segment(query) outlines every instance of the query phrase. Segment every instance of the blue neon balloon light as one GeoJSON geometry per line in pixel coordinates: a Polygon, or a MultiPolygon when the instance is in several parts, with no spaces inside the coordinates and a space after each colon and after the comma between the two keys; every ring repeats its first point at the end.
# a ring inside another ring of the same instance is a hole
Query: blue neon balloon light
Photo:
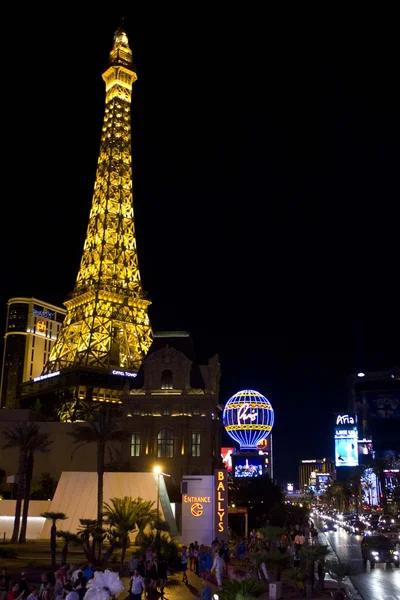
{"type": "Polygon", "coordinates": [[[270,434],[274,423],[274,412],[272,406],[265,396],[254,390],[242,390],[233,395],[227,402],[223,411],[222,420],[225,428],[230,437],[239,444],[241,450],[255,450],[258,444],[270,434]]]}

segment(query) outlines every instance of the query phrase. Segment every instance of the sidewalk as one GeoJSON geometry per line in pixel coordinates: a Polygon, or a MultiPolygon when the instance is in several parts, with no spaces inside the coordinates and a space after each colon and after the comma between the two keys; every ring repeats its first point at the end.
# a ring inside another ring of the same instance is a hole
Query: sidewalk
{"type": "MultiPolygon", "coordinates": [[[[164,600],[190,600],[201,597],[202,583],[203,579],[194,574],[194,572],[187,570],[188,583],[184,584],[182,581],[182,572],[177,572],[170,576],[164,591],[164,600]]],[[[213,595],[217,590],[216,585],[212,581],[208,583],[213,595]]],[[[160,593],[155,593],[150,596],[149,600],[156,600],[161,599],[160,593]]],[[[129,590],[129,578],[122,578],[124,583],[127,594],[129,590]]],[[[122,592],[121,599],[125,600],[126,596],[122,592]]]]}

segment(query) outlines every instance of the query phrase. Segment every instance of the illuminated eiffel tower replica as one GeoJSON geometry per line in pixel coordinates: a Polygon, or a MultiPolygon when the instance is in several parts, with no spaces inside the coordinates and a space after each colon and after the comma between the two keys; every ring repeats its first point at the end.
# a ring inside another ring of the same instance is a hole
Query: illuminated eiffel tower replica
{"type": "Polygon", "coordinates": [[[137,78],[127,36],[122,26],[116,30],[106,70],[102,75],[106,88],[105,110],[93,199],[80,267],[73,292],[65,303],[66,316],[41,377],[36,381],[23,383],[21,405],[32,406],[32,398],[48,404],[58,405],[58,415],[63,420],[75,420],[85,405],[102,402],[118,405],[131,377],[135,376],[152,343],[152,332],[148,315],[149,302],[143,292],[138,264],[133,211],[130,109],[133,84],[137,78]]]}

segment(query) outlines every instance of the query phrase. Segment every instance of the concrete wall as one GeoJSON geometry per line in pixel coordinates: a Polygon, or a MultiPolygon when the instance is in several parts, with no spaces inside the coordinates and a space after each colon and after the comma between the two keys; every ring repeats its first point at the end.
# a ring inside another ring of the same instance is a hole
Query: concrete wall
{"type": "MultiPolygon", "coordinates": [[[[61,476],[49,510],[53,512],[62,512],[68,516],[68,520],[63,522],[63,528],[75,534],[80,525],[80,519],[95,519],[97,515],[97,484],[98,480],[96,472],[63,472],[61,476]]],[[[104,474],[104,502],[109,503],[111,498],[122,498],[129,495],[132,499],[139,497],[154,502],[154,509],[157,504],[157,476],[152,473],[137,473],[109,472],[104,474]]],[[[49,539],[51,523],[47,520],[40,535],[42,539],[49,539]]],[[[160,516],[164,518],[163,504],[167,501],[166,490],[163,486],[163,503],[160,502],[160,516]]],[[[167,510],[164,515],[167,520],[167,510]]]]}
{"type": "Polygon", "coordinates": [[[185,483],[187,487],[187,492],[182,495],[182,541],[188,545],[192,542],[196,542],[210,546],[215,536],[214,523],[215,504],[214,479],[214,475],[196,477],[184,476],[182,479],[183,486],[185,483]]]}
{"type": "MultiPolygon", "coordinates": [[[[53,441],[50,454],[46,455],[39,453],[35,453],[35,459],[33,483],[33,489],[38,482],[42,472],[49,472],[52,477],[59,479],[63,471],[97,471],[96,450],[96,444],[87,444],[79,449],[72,455],[76,447],[70,434],[78,424],[42,421],[38,423],[41,433],[49,433],[49,439],[53,441]]],[[[19,453],[17,448],[12,448],[5,450],[1,449],[5,443],[4,430],[9,428],[18,422],[38,420],[32,417],[32,411],[18,410],[0,410],[0,468],[4,469],[9,477],[18,471],[18,457],[19,453]]],[[[119,447],[119,443],[113,447],[117,458],[119,447]]],[[[110,461],[110,456],[106,455],[106,461],[110,461]]],[[[12,489],[9,487],[3,486],[3,489],[12,489]]]]}
{"type": "MultiPolygon", "coordinates": [[[[50,510],[51,501],[30,501],[29,506],[27,529],[27,539],[40,539],[45,520],[44,518],[39,515],[50,510]]],[[[16,500],[0,500],[0,534],[1,540],[5,539],[10,539],[12,534],[14,523],[15,510],[16,500]]]]}

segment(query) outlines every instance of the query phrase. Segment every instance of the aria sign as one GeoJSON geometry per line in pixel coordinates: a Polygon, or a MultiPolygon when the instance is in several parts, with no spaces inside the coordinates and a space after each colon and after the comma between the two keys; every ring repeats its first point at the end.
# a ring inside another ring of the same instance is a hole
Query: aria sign
{"type": "Polygon", "coordinates": [[[336,425],[355,425],[356,423],[355,419],[353,416],[346,414],[342,415],[338,415],[336,421],[336,425]]]}

